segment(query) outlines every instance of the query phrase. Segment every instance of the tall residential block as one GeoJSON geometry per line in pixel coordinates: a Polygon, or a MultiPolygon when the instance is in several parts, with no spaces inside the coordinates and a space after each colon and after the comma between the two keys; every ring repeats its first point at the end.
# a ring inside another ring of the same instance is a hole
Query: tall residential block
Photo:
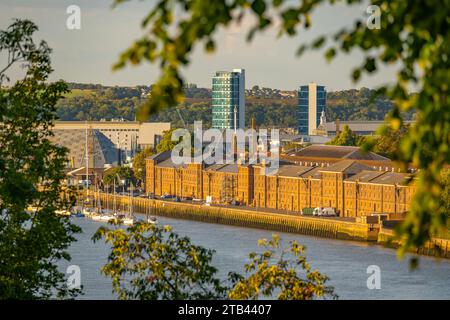
{"type": "Polygon", "coordinates": [[[214,76],[212,82],[212,128],[225,129],[245,128],[245,69],[233,69],[233,72],[225,71],[217,71],[214,76]]]}
{"type": "Polygon", "coordinates": [[[326,105],[326,93],[325,86],[320,86],[315,83],[309,83],[308,85],[304,85],[299,87],[298,94],[298,126],[299,134],[308,135],[313,135],[314,130],[319,126],[322,111],[325,111],[326,105]]]}

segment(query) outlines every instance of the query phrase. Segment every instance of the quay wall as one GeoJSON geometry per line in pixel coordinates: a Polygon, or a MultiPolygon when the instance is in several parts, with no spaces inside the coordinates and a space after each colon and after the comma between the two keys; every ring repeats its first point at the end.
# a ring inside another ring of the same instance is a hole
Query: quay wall
{"type": "MultiPolygon", "coordinates": [[[[136,198],[131,198],[133,202],[133,206],[134,210],[140,213],[167,217],[238,226],[301,234],[336,239],[363,241],[377,241],[378,237],[378,225],[335,220],[336,219],[326,219],[258,211],[248,210],[237,207],[226,207],[208,206],[196,204],[157,200],[136,198]]],[[[100,198],[103,204],[111,208],[114,200],[112,195],[100,194],[100,198]]],[[[116,207],[129,205],[129,197],[116,195],[116,207]]]]}
{"type": "MultiPolygon", "coordinates": [[[[446,239],[434,237],[422,247],[421,247],[411,251],[421,255],[434,256],[439,256],[445,258],[450,258],[450,239],[446,239]]],[[[381,227],[378,234],[378,238],[377,242],[384,245],[396,248],[400,245],[399,241],[394,239],[395,234],[393,229],[385,228],[381,227]]]]}
{"type": "MultiPolygon", "coordinates": [[[[223,207],[168,201],[137,198],[131,198],[135,212],[152,215],[196,221],[270,230],[282,232],[301,234],[334,239],[374,242],[378,244],[395,248],[399,246],[399,241],[394,241],[394,230],[375,224],[309,217],[297,215],[274,213],[245,209],[237,207],[223,207]]],[[[434,238],[424,246],[412,251],[421,255],[438,256],[450,259],[450,239],[438,238],[434,238]]],[[[100,192],[99,197],[104,207],[113,208],[114,196],[100,192]]],[[[130,198],[126,196],[115,195],[116,208],[126,208],[129,204],[130,198]]]]}

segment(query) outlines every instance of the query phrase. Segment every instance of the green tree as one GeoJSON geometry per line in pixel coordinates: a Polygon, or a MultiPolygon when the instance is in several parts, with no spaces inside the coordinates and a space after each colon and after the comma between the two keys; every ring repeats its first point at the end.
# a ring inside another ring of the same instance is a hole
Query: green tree
{"type": "Polygon", "coordinates": [[[396,153],[399,148],[401,140],[408,134],[409,125],[404,125],[398,130],[394,130],[391,128],[386,128],[383,133],[378,137],[374,139],[374,145],[372,149],[375,152],[389,158],[394,158],[396,153]]]}
{"type": "MultiPolygon", "coordinates": [[[[86,84],[70,83],[69,87],[75,88],[71,93],[57,103],[57,112],[59,117],[64,120],[84,120],[88,118],[94,120],[118,118],[122,117],[129,120],[135,120],[135,110],[144,102],[145,98],[133,96],[133,90],[126,87],[119,87],[115,88],[123,94],[108,97],[104,92],[109,88],[100,85],[90,86],[86,84]]],[[[393,102],[385,97],[375,97],[376,91],[366,88],[327,92],[327,104],[326,115],[327,119],[334,120],[338,118],[342,120],[382,120],[393,108],[393,102]]],[[[255,91],[248,91],[246,98],[246,122],[250,122],[251,117],[255,117],[259,126],[264,127],[297,127],[297,119],[291,116],[297,111],[297,91],[292,91],[293,96],[287,99],[275,93],[280,90],[267,88],[267,92],[257,91],[267,96],[261,96],[254,94],[255,91]]],[[[173,128],[180,128],[184,126],[176,110],[181,113],[186,123],[191,124],[196,120],[202,120],[205,128],[209,127],[211,123],[211,93],[209,89],[203,88],[184,88],[186,101],[174,107],[162,110],[152,116],[147,120],[158,122],[171,122],[173,128]]],[[[412,120],[413,113],[405,113],[405,119],[412,120]]]]}
{"type": "Polygon", "coordinates": [[[146,223],[138,223],[125,230],[121,228],[110,229],[106,227],[99,228],[93,238],[95,242],[103,238],[112,245],[112,250],[108,258],[108,263],[102,268],[102,272],[107,276],[112,278],[113,291],[118,294],[118,299],[137,299],[142,300],[171,299],[225,299],[225,288],[215,276],[218,270],[210,265],[214,251],[193,245],[187,237],[180,237],[171,231],[170,226],[160,227],[146,223]]]}
{"type": "Polygon", "coordinates": [[[121,184],[121,180],[127,180],[133,182],[134,178],[133,173],[130,167],[122,166],[118,166],[120,167],[114,167],[106,171],[106,172],[103,177],[103,181],[104,185],[111,186],[115,183],[117,185],[121,184]]]}
{"type": "Polygon", "coordinates": [[[446,168],[441,174],[441,179],[442,189],[440,197],[440,201],[441,201],[440,207],[442,212],[447,218],[447,226],[449,230],[446,230],[446,232],[447,236],[450,231],[450,180],[450,169],[446,168]]]}
{"type": "Polygon", "coordinates": [[[145,148],[145,149],[141,151],[137,154],[133,160],[133,172],[136,179],[142,182],[145,182],[146,172],[146,164],[145,159],[150,156],[154,154],[154,152],[152,148],[145,148]]]}
{"type": "Polygon", "coordinates": [[[51,144],[49,138],[52,134],[50,128],[56,117],[55,106],[57,101],[67,90],[66,84],[62,82],[47,84],[48,75],[52,71],[49,56],[51,50],[44,41],[34,44],[33,35],[37,28],[30,20],[15,20],[6,30],[0,31],[0,53],[8,57],[5,67],[0,69],[0,80],[9,80],[6,71],[16,63],[20,63],[25,66],[26,76],[8,88],[0,86],[0,272],[0,299],[45,299],[57,297],[62,298],[72,297],[80,293],[80,289],[72,289],[67,286],[65,274],[59,271],[56,262],[70,259],[67,249],[75,239],[73,235],[81,230],[70,222],[69,218],[56,215],[55,210],[69,207],[69,203],[61,198],[61,194],[68,194],[61,186],[65,176],[63,172],[66,161],[66,149],[51,144]],[[27,210],[28,205],[37,208],[35,212],[27,210]]]}
{"type": "Polygon", "coordinates": [[[156,149],[158,153],[172,150],[178,142],[174,141],[172,141],[172,134],[175,129],[171,129],[169,130],[164,132],[163,136],[160,142],[157,146],[156,149]]]}
{"type": "Polygon", "coordinates": [[[338,298],[334,293],[334,287],[324,285],[328,281],[328,277],[315,270],[311,270],[311,267],[307,261],[305,254],[305,247],[300,245],[295,240],[291,242],[289,248],[284,249],[281,244],[279,236],[273,235],[271,240],[261,239],[258,244],[266,249],[260,254],[253,253],[249,254],[250,262],[245,265],[246,272],[251,274],[247,277],[236,274],[232,275],[235,280],[235,284],[230,290],[228,295],[230,299],[241,300],[257,299],[261,297],[272,297],[276,294],[278,299],[283,300],[310,300],[314,298],[338,298]],[[305,278],[297,271],[301,268],[305,273],[305,278]],[[292,259],[285,259],[290,255],[292,259]]]}
{"type": "MultiPolygon", "coordinates": [[[[361,51],[364,55],[361,63],[352,70],[352,78],[357,82],[364,73],[369,75],[377,71],[380,64],[398,65],[395,83],[378,88],[378,94],[386,96],[394,101],[394,107],[387,118],[387,126],[399,131],[402,124],[402,112],[416,111],[416,121],[407,135],[402,140],[395,157],[406,167],[410,163],[421,169],[418,174],[417,193],[413,201],[410,212],[400,229],[403,241],[400,253],[412,247],[420,247],[434,234],[445,228],[446,216],[439,213],[441,185],[439,179],[441,168],[450,161],[450,144],[448,138],[450,134],[450,99],[448,92],[450,61],[448,57],[450,52],[450,3],[446,1],[431,0],[405,1],[375,0],[370,3],[379,7],[382,12],[379,29],[368,28],[367,16],[363,16],[350,29],[345,28],[333,34],[320,36],[310,43],[304,43],[299,46],[297,54],[326,47],[325,56],[331,62],[339,52],[361,51]],[[408,95],[409,85],[414,85],[418,94],[408,95]]],[[[245,14],[256,18],[256,24],[248,31],[248,40],[252,39],[257,32],[261,32],[276,24],[279,36],[295,37],[301,28],[307,29],[312,25],[311,13],[316,7],[342,2],[350,5],[363,2],[355,0],[307,0],[295,2],[284,0],[158,0],[143,21],[142,26],[147,32],[121,55],[114,68],[123,68],[127,63],[139,64],[144,60],[161,65],[161,76],[151,89],[151,97],[139,111],[139,118],[144,119],[155,112],[183,102],[183,80],[180,70],[189,64],[196,45],[203,44],[206,51],[211,52],[215,49],[214,37],[218,30],[242,19],[245,14]],[[173,15],[177,9],[177,20],[173,15]]],[[[126,1],[116,0],[115,5],[126,1]]]]}
{"type": "Polygon", "coordinates": [[[305,299],[335,297],[333,288],[324,285],[328,278],[317,271],[312,271],[304,256],[305,248],[293,241],[288,250],[282,248],[278,236],[273,236],[271,241],[261,240],[260,244],[267,249],[261,254],[251,253],[249,257],[251,262],[246,265],[246,271],[251,273],[247,278],[237,273],[230,273],[227,283],[216,278],[217,269],[210,265],[215,251],[192,245],[188,237],[180,237],[167,226],[161,227],[146,223],[139,223],[126,229],[101,227],[93,237],[94,241],[104,240],[112,246],[112,251],[108,258],[108,263],[101,269],[105,275],[112,278],[114,292],[118,294],[119,299],[145,299],[149,300],[160,299],[257,299],[261,297],[272,298],[275,293],[279,299],[305,299]],[[300,270],[305,272],[305,278],[301,278],[300,270]],[[286,258],[290,254],[295,261],[286,258]]]}
{"type": "Polygon", "coordinates": [[[327,142],[328,145],[347,146],[359,146],[362,140],[362,137],[358,135],[351,130],[348,125],[344,125],[342,130],[339,134],[339,135],[335,136],[331,141],[327,142]]]}

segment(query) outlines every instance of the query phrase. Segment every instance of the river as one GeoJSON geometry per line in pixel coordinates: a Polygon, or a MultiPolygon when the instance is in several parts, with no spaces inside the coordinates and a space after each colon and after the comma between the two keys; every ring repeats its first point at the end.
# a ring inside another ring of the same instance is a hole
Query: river
{"type": "MultiPolygon", "coordinates": [[[[283,233],[278,233],[284,241],[296,240],[307,248],[307,257],[312,267],[327,275],[331,280],[327,284],[334,286],[339,299],[450,299],[450,260],[440,260],[430,257],[421,256],[418,270],[410,271],[408,258],[399,261],[396,257],[396,251],[376,245],[354,242],[283,233]],[[379,266],[381,273],[381,289],[368,289],[367,280],[369,276],[366,269],[371,265],[379,266]]],[[[257,240],[271,237],[272,231],[244,228],[160,217],[158,222],[172,226],[173,230],[181,235],[191,237],[192,243],[217,250],[212,264],[218,268],[220,277],[225,278],[229,271],[243,272],[243,267],[248,258],[248,252],[258,251],[257,240]]],[[[101,224],[85,218],[74,218],[73,221],[83,229],[83,233],[76,236],[78,240],[69,249],[73,261],[61,266],[78,265],[81,271],[81,281],[85,294],[79,299],[114,299],[111,288],[111,281],[100,273],[100,269],[107,259],[109,248],[103,241],[93,243],[90,238],[101,224]]]]}

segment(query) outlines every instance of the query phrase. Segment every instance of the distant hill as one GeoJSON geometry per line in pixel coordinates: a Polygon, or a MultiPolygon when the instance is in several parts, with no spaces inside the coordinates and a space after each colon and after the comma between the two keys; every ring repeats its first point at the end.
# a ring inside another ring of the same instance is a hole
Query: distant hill
{"type": "MultiPolygon", "coordinates": [[[[135,109],[146,100],[150,86],[122,87],[110,87],[97,84],[89,84],[69,83],[69,87],[72,91],[57,103],[57,111],[61,120],[94,120],[118,118],[123,118],[129,120],[135,120],[135,109]]],[[[246,90],[247,124],[254,115],[259,126],[296,127],[297,99],[297,91],[280,90],[255,86],[251,89],[246,90]]],[[[327,107],[326,116],[329,121],[334,121],[337,117],[341,120],[383,120],[386,114],[391,110],[393,105],[390,100],[380,97],[371,102],[374,90],[365,88],[327,92],[327,107]]],[[[190,87],[185,89],[186,97],[185,102],[178,107],[186,123],[192,124],[194,120],[202,120],[207,127],[211,122],[211,89],[190,87]]],[[[153,115],[149,121],[169,121],[176,127],[180,127],[182,124],[175,107],[153,115]]],[[[404,115],[406,119],[411,119],[412,113],[404,115]]]]}

